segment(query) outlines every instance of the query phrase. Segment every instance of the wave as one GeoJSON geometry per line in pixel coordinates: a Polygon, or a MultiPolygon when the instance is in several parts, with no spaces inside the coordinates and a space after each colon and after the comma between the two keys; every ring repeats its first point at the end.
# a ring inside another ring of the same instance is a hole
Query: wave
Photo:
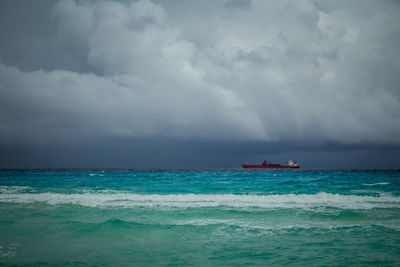
{"type": "Polygon", "coordinates": [[[379,182],[377,183],[367,184],[363,184],[361,185],[368,186],[383,185],[387,185],[391,183],[387,182],[379,182]]]}
{"type": "Polygon", "coordinates": [[[392,230],[400,231],[400,227],[396,224],[377,222],[367,223],[363,223],[325,222],[309,222],[289,223],[285,224],[279,223],[277,224],[262,220],[228,219],[191,219],[158,221],[144,222],[113,218],[104,221],[95,223],[79,222],[68,222],[68,223],[88,228],[97,229],[101,227],[126,228],[146,228],[150,227],[155,228],[167,228],[184,226],[193,227],[210,227],[223,229],[230,228],[234,228],[248,230],[284,231],[287,230],[332,230],[355,229],[360,229],[381,227],[392,230]]]}
{"type": "Polygon", "coordinates": [[[44,203],[50,205],[77,205],[87,207],[110,208],[176,208],[259,208],[264,209],[287,208],[302,208],[306,209],[310,208],[329,207],[344,209],[362,209],[385,208],[400,208],[400,197],[387,194],[381,194],[378,196],[345,195],[322,192],[315,194],[285,194],[263,195],[245,195],[221,194],[140,194],[120,192],[100,191],[87,191],[83,193],[66,194],[49,192],[41,193],[20,193],[20,192],[0,194],[0,202],[5,203],[19,203],[23,204],[36,203],[44,203]]]}
{"type": "Polygon", "coordinates": [[[11,194],[25,192],[30,191],[34,191],[31,187],[27,186],[0,186],[0,193],[3,194],[11,194]]]}
{"type": "Polygon", "coordinates": [[[172,224],[168,224],[166,225],[189,226],[227,226],[251,229],[266,230],[288,230],[295,229],[293,230],[304,229],[302,230],[313,229],[317,230],[320,229],[333,230],[352,229],[356,229],[376,227],[381,227],[392,230],[399,231],[400,227],[397,223],[385,223],[379,222],[367,223],[348,223],[346,224],[342,222],[333,223],[331,222],[327,223],[321,222],[313,222],[293,224],[280,224],[268,223],[264,221],[250,220],[224,219],[193,219],[191,220],[186,220],[176,221],[172,224]]]}

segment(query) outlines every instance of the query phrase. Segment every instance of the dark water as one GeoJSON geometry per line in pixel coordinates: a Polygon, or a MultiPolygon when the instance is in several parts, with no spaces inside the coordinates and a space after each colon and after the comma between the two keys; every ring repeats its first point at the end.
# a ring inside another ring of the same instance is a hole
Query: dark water
{"type": "Polygon", "coordinates": [[[0,173],[0,262],[6,265],[133,266],[194,265],[199,266],[243,265],[342,266],[354,265],[400,266],[400,171],[243,171],[235,170],[211,171],[4,171],[0,173]]]}

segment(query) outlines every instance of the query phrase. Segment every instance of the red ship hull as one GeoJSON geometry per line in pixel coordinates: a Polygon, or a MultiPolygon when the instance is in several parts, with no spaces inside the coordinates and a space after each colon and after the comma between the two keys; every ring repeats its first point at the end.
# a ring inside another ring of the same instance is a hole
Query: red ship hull
{"type": "Polygon", "coordinates": [[[289,161],[289,165],[287,166],[278,164],[270,163],[268,163],[265,159],[264,162],[260,165],[256,165],[242,164],[243,169],[244,168],[259,169],[295,169],[300,168],[300,165],[299,165],[291,160],[289,161]]]}
{"type": "Polygon", "coordinates": [[[243,164],[242,167],[244,168],[261,169],[269,169],[284,168],[288,168],[293,169],[300,168],[300,166],[290,166],[274,165],[251,165],[243,164]]]}

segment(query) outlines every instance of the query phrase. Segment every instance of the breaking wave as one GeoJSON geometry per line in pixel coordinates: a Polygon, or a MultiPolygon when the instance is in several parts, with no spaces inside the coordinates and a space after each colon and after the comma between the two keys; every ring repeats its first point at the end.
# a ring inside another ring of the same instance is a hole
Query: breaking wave
{"type": "Polygon", "coordinates": [[[378,182],[378,183],[364,184],[361,185],[367,186],[371,186],[382,185],[387,185],[391,183],[388,182],[378,182]]]}
{"type": "Polygon", "coordinates": [[[12,194],[25,192],[30,191],[34,191],[31,187],[27,186],[0,186],[0,193],[3,194],[12,194]]]}
{"type": "Polygon", "coordinates": [[[49,192],[41,193],[22,193],[18,190],[14,191],[11,190],[0,194],[0,202],[5,203],[18,203],[22,204],[37,203],[42,203],[50,205],[77,205],[87,207],[110,208],[138,208],[142,207],[157,208],[219,208],[259,208],[263,209],[286,208],[307,208],[330,207],[344,209],[362,209],[385,208],[400,208],[400,197],[387,194],[383,194],[376,196],[342,195],[322,192],[315,194],[285,194],[263,195],[244,195],[222,194],[141,194],[107,191],[87,191],[83,193],[66,194],[49,192]]]}

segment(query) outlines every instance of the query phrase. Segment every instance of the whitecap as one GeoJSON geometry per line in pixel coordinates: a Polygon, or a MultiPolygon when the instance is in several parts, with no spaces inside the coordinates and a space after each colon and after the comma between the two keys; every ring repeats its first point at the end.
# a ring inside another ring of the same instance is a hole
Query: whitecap
{"type": "Polygon", "coordinates": [[[379,182],[377,183],[367,184],[363,184],[361,185],[368,186],[383,185],[387,185],[391,183],[387,182],[379,182]]]}
{"type": "Polygon", "coordinates": [[[322,192],[315,194],[284,194],[262,195],[208,194],[138,194],[126,192],[104,191],[66,194],[48,192],[44,193],[24,193],[0,194],[0,202],[7,203],[43,203],[51,205],[78,205],[88,207],[111,208],[140,208],[144,207],[153,208],[213,208],[256,209],[295,208],[311,209],[329,207],[344,209],[362,209],[385,208],[400,208],[400,197],[387,194],[382,194],[376,196],[345,195],[322,192]]]}
{"type": "Polygon", "coordinates": [[[28,186],[0,186],[0,193],[3,194],[12,194],[24,192],[30,190],[32,190],[32,188],[28,186]]]}

